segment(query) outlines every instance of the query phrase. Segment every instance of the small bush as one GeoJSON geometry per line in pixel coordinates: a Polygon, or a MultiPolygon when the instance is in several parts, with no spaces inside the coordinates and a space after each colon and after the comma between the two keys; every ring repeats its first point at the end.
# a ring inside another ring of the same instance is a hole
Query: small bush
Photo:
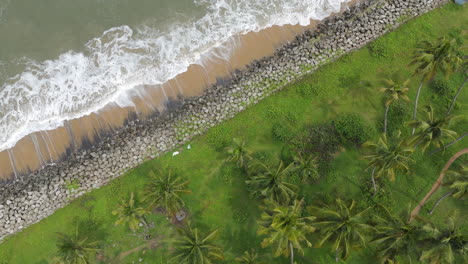
{"type": "Polygon", "coordinates": [[[390,51],[388,46],[383,40],[379,39],[377,39],[368,45],[371,56],[375,57],[376,58],[386,58],[390,56],[390,51]]]}
{"type": "MultiPolygon", "coordinates": [[[[388,123],[387,132],[390,136],[394,135],[395,132],[399,130],[402,131],[409,129],[405,124],[406,121],[410,120],[411,116],[411,110],[408,104],[402,102],[398,102],[391,105],[389,110],[388,117],[388,123]]],[[[382,127],[383,125],[383,120],[382,122],[382,127]]]]}
{"type": "Polygon", "coordinates": [[[283,123],[276,123],[273,125],[272,132],[273,136],[276,140],[285,142],[292,138],[292,128],[287,125],[283,123]]]}
{"type": "Polygon", "coordinates": [[[269,107],[266,112],[267,117],[273,119],[278,119],[282,117],[284,115],[282,111],[276,107],[272,107],[274,106],[270,107],[269,107]]]}
{"type": "Polygon", "coordinates": [[[291,144],[288,144],[282,147],[280,154],[280,158],[284,163],[285,164],[289,164],[294,161],[294,155],[296,155],[297,151],[291,144]]]}
{"type": "Polygon", "coordinates": [[[261,162],[267,164],[273,164],[274,158],[274,157],[271,151],[258,151],[253,154],[253,159],[261,162]]]}
{"type": "Polygon", "coordinates": [[[318,172],[321,178],[327,179],[328,182],[329,177],[337,176],[336,175],[335,169],[331,166],[331,162],[330,160],[332,156],[330,155],[327,159],[321,158],[318,161],[319,166],[318,167],[318,172]]]}
{"type": "Polygon", "coordinates": [[[437,79],[432,80],[429,85],[430,89],[436,94],[440,96],[445,96],[450,95],[451,91],[450,87],[446,80],[445,80],[442,78],[435,78],[437,79]]]}
{"type": "MultiPolygon", "coordinates": [[[[110,185],[110,190],[112,194],[117,195],[121,194],[122,190],[123,192],[122,179],[121,181],[119,177],[119,179],[115,179],[110,182],[109,187],[110,185]]],[[[112,195],[111,195],[107,197],[112,197],[112,195]]]]}
{"type": "Polygon", "coordinates": [[[214,127],[208,131],[207,136],[207,142],[212,146],[217,149],[219,149],[223,148],[227,146],[231,143],[232,138],[229,132],[229,130],[223,127],[217,127],[214,127]]]}
{"type": "Polygon", "coordinates": [[[219,175],[219,180],[221,180],[224,184],[228,185],[232,185],[234,180],[235,177],[236,179],[237,174],[240,174],[238,167],[233,164],[225,164],[225,165],[221,167],[219,175]]]}
{"type": "Polygon", "coordinates": [[[291,148],[295,149],[296,151],[303,152],[306,154],[315,154],[319,156],[322,160],[330,160],[332,155],[338,150],[340,145],[339,136],[334,127],[330,124],[320,124],[318,125],[314,125],[305,129],[305,131],[296,137],[291,140],[291,148]]]}
{"type": "Polygon", "coordinates": [[[298,122],[299,116],[298,118],[299,114],[297,112],[289,111],[286,115],[286,120],[292,124],[296,124],[298,122]]]}
{"type": "Polygon", "coordinates": [[[309,98],[319,95],[318,94],[317,88],[313,86],[309,83],[299,83],[301,84],[297,84],[296,91],[298,94],[304,97],[309,98]]]}
{"type": "Polygon", "coordinates": [[[332,122],[334,126],[341,139],[341,143],[345,144],[349,143],[359,145],[370,139],[369,128],[364,126],[361,116],[352,113],[350,114],[346,114],[339,117],[332,122]]]}
{"type": "Polygon", "coordinates": [[[303,181],[299,175],[294,173],[294,174],[289,175],[288,180],[288,182],[297,186],[299,186],[305,183],[303,181]]]}

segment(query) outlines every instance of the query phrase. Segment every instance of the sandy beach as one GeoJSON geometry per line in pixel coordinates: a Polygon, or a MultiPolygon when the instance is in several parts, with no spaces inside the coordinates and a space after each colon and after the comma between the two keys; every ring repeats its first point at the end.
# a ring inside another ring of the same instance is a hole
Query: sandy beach
{"type": "MultiPolygon", "coordinates": [[[[222,46],[216,49],[209,58],[203,58],[200,64],[192,64],[186,72],[180,74],[163,85],[139,87],[131,91],[133,98],[134,107],[120,107],[113,105],[108,105],[99,111],[83,117],[66,121],[64,126],[52,130],[33,133],[21,139],[13,148],[0,152],[0,180],[12,179],[39,169],[46,164],[55,163],[67,158],[70,153],[85,148],[89,148],[103,137],[111,135],[125,124],[130,118],[146,119],[146,117],[161,113],[167,110],[167,103],[201,95],[207,89],[220,80],[227,78],[236,70],[241,70],[254,61],[274,54],[275,50],[305,31],[314,28],[318,21],[311,21],[308,26],[293,25],[275,26],[259,31],[236,36],[231,38],[229,45],[233,47],[229,55],[229,60],[222,59],[225,55],[226,49],[222,46]]],[[[359,1],[355,0],[343,6],[342,10],[359,1]]]]}

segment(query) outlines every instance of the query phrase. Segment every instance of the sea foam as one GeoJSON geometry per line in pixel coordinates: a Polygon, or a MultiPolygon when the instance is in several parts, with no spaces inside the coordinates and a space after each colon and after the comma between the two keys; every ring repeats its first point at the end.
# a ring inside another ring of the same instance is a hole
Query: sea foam
{"type": "Polygon", "coordinates": [[[276,25],[295,24],[308,25],[311,19],[320,20],[340,10],[341,4],[350,0],[195,0],[196,4],[206,8],[206,14],[197,20],[183,23],[175,23],[163,29],[142,25],[134,29],[124,25],[111,28],[87,43],[82,52],[70,51],[62,54],[56,59],[39,62],[31,60],[23,72],[7,80],[0,88],[0,151],[13,147],[22,137],[37,131],[53,129],[63,125],[64,121],[80,117],[97,111],[110,104],[122,106],[132,106],[130,91],[138,86],[161,84],[186,71],[191,64],[203,64],[202,58],[208,57],[215,48],[225,52],[215,55],[229,59],[231,48],[230,44],[233,36],[253,31],[258,31],[276,25]]]}

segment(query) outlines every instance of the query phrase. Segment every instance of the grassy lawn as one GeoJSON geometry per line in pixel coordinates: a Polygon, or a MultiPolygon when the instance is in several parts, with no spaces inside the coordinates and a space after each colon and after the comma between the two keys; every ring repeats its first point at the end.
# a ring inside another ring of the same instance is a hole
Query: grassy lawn
{"type": "MultiPolygon", "coordinates": [[[[224,162],[226,155],[223,149],[234,138],[244,139],[252,151],[261,153],[265,160],[275,161],[286,144],[284,140],[278,140],[278,133],[286,129],[291,136],[304,129],[308,125],[326,122],[346,113],[356,113],[362,117],[372,139],[376,139],[382,130],[384,108],[382,94],[378,91],[380,79],[396,75],[403,79],[411,78],[410,88],[410,97],[413,101],[420,77],[411,77],[412,68],[407,66],[416,43],[421,40],[434,40],[438,37],[468,29],[468,5],[462,6],[450,4],[411,21],[367,47],[347,55],[255,105],[190,142],[191,149],[184,148],[180,155],[173,157],[169,154],[148,162],[101,188],[83,196],[44,220],[5,240],[0,246],[0,263],[37,264],[50,262],[55,251],[55,232],[70,233],[77,225],[93,237],[105,242],[106,255],[112,257],[145,243],[141,232],[133,233],[123,226],[114,226],[115,218],[111,213],[121,199],[128,197],[131,192],[139,193],[144,187],[150,170],[164,166],[170,166],[189,179],[192,193],[185,196],[192,223],[204,230],[220,228],[219,244],[223,245],[227,263],[234,263],[233,258],[252,248],[266,254],[266,263],[287,263],[287,258],[272,259],[270,248],[260,249],[261,238],[256,235],[256,221],[260,214],[259,201],[251,197],[245,183],[245,176],[236,166],[224,162]]],[[[361,205],[365,206],[375,200],[387,204],[397,215],[411,210],[430,188],[448,158],[463,147],[468,147],[468,140],[464,139],[444,152],[432,155],[418,151],[413,155],[415,161],[409,175],[398,175],[396,182],[384,181],[379,182],[384,194],[371,198],[370,172],[364,171],[366,165],[359,147],[348,146],[330,162],[328,170],[316,183],[301,185],[301,193],[308,205],[320,200],[338,197],[354,199],[361,205]]],[[[174,228],[163,215],[153,214],[148,217],[155,225],[151,232],[153,237],[161,237],[161,246],[154,250],[138,251],[127,256],[122,263],[137,263],[141,257],[144,263],[168,263],[168,242],[173,236],[174,228]]],[[[447,198],[431,217],[424,208],[420,213],[437,223],[444,223],[447,215],[455,213],[460,221],[466,216],[466,203],[447,198]]],[[[335,258],[328,247],[307,249],[304,257],[298,256],[297,263],[333,263],[335,258]]],[[[441,97],[426,85],[421,93],[420,106],[431,103],[439,114],[443,112],[452,96],[441,97]]],[[[399,128],[404,134],[410,131],[401,123],[404,118],[409,119],[413,103],[401,105],[403,115],[390,112],[389,132],[393,133],[399,128]]],[[[344,263],[372,263],[369,249],[357,251],[344,263]]],[[[458,98],[459,106],[453,113],[467,115],[468,86],[458,98]]],[[[447,82],[451,90],[457,89],[462,82],[461,74],[452,76],[447,82]]],[[[468,123],[466,118],[452,128],[460,134],[468,130],[468,123]]],[[[440,189],[430,202],[429,206],[445,192],[440,189]]]]}

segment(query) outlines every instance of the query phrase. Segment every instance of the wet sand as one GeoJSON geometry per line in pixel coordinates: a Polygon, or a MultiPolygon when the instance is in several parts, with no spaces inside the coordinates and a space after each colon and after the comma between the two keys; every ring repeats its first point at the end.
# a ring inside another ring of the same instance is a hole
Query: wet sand
{"type": "MultiPolygon", "coordinates": [[[[120,107],[113,105],[109,105],[97,112],[80,118],[67,121],[63,126],[52,130],[33,133],[23,138],[11,149],[0,152],[0,180],[11,179],[39,169],[46,164],[57,162],[67,157],[70,152],[90,147],[102,137],[109,135],[115,130],[123,126],[130,117],[136,115],[140,120],[156,113],[161,113],[165,111],[168,100],[179,100],[185,97],[192,97],[201,95],[203,91],[216,83],[218,79],[228,78],[233,71],[244,68],[253,61],[264,57],[273,55],[276,49],[294,38],[308,29],[312,29],[317,25],[317,21],[312,21],[308,26],[293,25],[275,26],[259,31],[233,37],[228,45],[233,45],[228,60],[224,59],[226,50],[223,46],[216,49],[209,58],[203,58],[199,64],[191,65],[186,72],[180,74],[163,85],[149,85],[137,88],[131,91],[134,107],[120,107]]],[[[351,5],[359,1],[354,0],[347,4],[351,5]]]]}

